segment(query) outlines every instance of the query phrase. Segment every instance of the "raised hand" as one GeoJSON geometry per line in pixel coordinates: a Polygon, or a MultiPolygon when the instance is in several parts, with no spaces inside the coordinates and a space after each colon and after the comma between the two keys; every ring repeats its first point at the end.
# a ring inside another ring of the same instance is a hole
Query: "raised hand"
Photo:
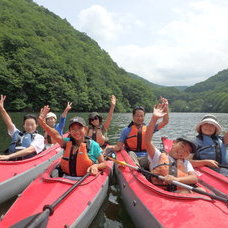
{"type": "Polygon", "coordinates": [[[6,96],[2,95],[1,94],[0,105],[0,109],[4,109],[4,102],[6,98],[6,96]]]}
{"type": "Polygon", "coordinates": [[[50,110],[50,107],[48,105],[44,106],[43,109],[42,107],[40,111],[39,118],[40,120],[44,121],[47,114],[50,110]]]}
{"type": "Polygon", "coordinates": [[[112,95],[111,98],[111,105],[115,106],[116,104],[116,99],[115,95],[112,95]]]}
{"type": "Polygon", "coordinates": [[[161,104],[165,104],[166,106],[165,110],[163,111],[167,112],[168,110],[168,106],[169,104],[167,99],[163,97],[160,97],[160,102],[161,104]]]}
{"type": "Polygon", "coordinates": [[[69,112],[67,111],[71,110],[72,106],[71,107],[72,103],[73,102],[67,102],[67,107],[66,105],[65,111],[69,112]]]}
{"type": "Polygon", "coordinates": [[[167,108],[167,104],[163,103],[162,104],[158,103],[160,104],[155,105],[153,111],[153,116],[158,117],[156,118],[161,118],[167,114],[165,111],[167,108]]]}

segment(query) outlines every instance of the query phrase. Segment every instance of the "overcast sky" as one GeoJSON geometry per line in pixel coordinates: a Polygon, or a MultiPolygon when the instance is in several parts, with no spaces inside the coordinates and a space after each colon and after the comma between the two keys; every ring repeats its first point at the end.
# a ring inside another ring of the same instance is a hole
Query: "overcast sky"
{"type": "Polygon", "coordinates": [[[86,33],[92,38],[98,42],[99,46],[107,51],[116,63],[127,71],[134,73],[152,82],[157,84],[170,86],[175,85],[185,85],[189,86],[204,80],[214,75],[221,70],[228,68],[228,31],[227,27],[228,15],[228,0],[222,0],[128,0],[35,0],[33,1],[43,6],[58,15],[62,18],[66,18],[68,22],[78,30],[86,33]]]}

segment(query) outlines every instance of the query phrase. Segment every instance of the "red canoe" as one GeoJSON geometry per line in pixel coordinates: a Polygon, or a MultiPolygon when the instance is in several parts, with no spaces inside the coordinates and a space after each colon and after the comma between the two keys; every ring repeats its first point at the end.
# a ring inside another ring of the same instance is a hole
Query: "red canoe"
{"type": "MultiPolygon", "coordinates": [[[[116,166],[116,172],[120,187],[121,195],[129,213],[137,227],[144,227],[146,228],[151,227],[155,228],[156,227],[178,228],[182,227],[184,228],[188,227],[201,228],[212,228],[216,227],[223,228],[227,227],[228,221],[228,208],[226,203],[217,200],[213,200],[207,196],[195,193],[189,194],[183,194],[165,191],[149,182],[142,174],[125,166],[116,166]]],[[[228,194],[228,185],[227,178],[223,180],[223,176],[217,173],[212,174],[218,176],[218,178],[213,177],[204,170],[199,170],[203,179],[207,182],[213,184],[214,188],[219,188],[219,190],[224,192],[224,195],[228,194]]],[[[133,162],[126,151],[123,150],[117,154],[117,160],[123,161],[135,166],[133,162]]]]}
{"type": "MultiPolygon", "coordinates": [[[[109,183],[109,178],[112,171],[113,162],[108,161],[107,163],[108,167],[96,176],[89,176],[76,188],[72,192],[66,199],[62,200],[60,204],[56,207],[53,214],[48,217],[48,223],[47,227],[51,228],[62,227],[88,227],[96,215],[101,205],[107,194],[109,183]]],[[[51,179],[50,174],[59,162],[59,160],[57,160],[42,174],[29,185],[18,198],[5,215],[0,222],[0,227],[9,227],[25,219],[38,213],[42,212],[44,205],[49,205],[54,202],[76,182],[62,177],[52,178],[51,179]]]]}
{"type": "Polygon", "coordinates": [[[50,148],[31,158],[25,160],[17,161],[0,161],[0,203],[6,201],[19,193],[34,179],[48,167],[51,163],[62,155],[62,150],[57,143],[50,148]]]}

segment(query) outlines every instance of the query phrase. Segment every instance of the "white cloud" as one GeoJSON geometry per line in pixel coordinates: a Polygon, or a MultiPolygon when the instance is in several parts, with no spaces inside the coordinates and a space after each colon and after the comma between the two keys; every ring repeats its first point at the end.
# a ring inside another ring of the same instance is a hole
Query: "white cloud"
{"type": "Polygon", "coordinates": [[[228,20],[228,8],[218,6],[208,2],[203,1],[191,3],[189,10],[175,9],[176,19],[170,22],[158,31],[159,38],[156,43],[145,46],[133,45],[121,46],[109,50],[111,55],[119,65],[129,71],[140,75],[155,83],[165,85],[192,85],[209,77],[221,70],[227,68],[228,56],[228,52],[223,51],[227,49],[228,43],[228,31],[226,28],[226,23],[228,20]]]}
{"type": "Polygon", "coordinates": [[[80,30],[85,32],[99,42],[112,42],[112,41],[117,39],[119,34],[123,31],[123,29],[122,25],[115,20],[115,15],[109,12],[103,7],[99,5],[94,5],[89,8],[82,10],[79,14],[79,22],[80,30]]]}

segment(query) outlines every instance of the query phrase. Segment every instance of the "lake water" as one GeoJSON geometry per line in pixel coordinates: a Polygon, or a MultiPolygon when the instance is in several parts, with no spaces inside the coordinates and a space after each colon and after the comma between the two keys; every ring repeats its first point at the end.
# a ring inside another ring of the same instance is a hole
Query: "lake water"
{"type": "MultiPolygon", "coordinates": [[[[91,225],[90,228],[101,227],[115,228],[120,227],[134,227],[134,226],[123,204],[119,194],[118,185],[114,177],[110,184],[109,192],[105,201],[103,205],[95,219],[91,225]]],[[[202,118],[206,114],[202,113],[170,113],[170,120],[169,124],[154,135],[154,140],[155,144],[159,147],[161,146],[160,141],[161,136],[166,136],[172,139],[185,135],[188,136],[194,136],[196,133],[194,129],[196,125],[202,118]]],[[[119,134],[122,128],[128,125],[132,118],[132,114],[128,113],[115,113],[113,117],[112,123],[108,132],[109,140],[112,145],[118,140],[119,134]]],[[[0,151],[6,149],[9,144],[10,140],[9,136],[7,134],[5,126],[0,118],[0,151]]],[[[217,118],[219,122],[223,127],[224,132],[228,130],[228,113],[217,113],[219,114],[214,114],[217,118]]],[[[13,121],[18,128],[22,130],[22,122],[24,113],[9,113],[13,121]]],[[[0,215],[4,214],[6,211],[14,201],[16,199],[13,199],[1,205],[0,206],[0,215]]],[[[151,113],[147,113],[145,117],[145,123],[147,124],[151,117],[151,113]]],[[[79,113],[78,115],[87,119],[89,113],[79,113]]],[[[72,117],[76,115],[76,113],[69,113],[68,120],[72,117]]],[[[101,114],[105,118],[106,114],[101,114]]],[[[38,132],[42,133],[41,128],[38,132]]],[[[68,127],[68,121],[66,125],[68,127]]]]}

